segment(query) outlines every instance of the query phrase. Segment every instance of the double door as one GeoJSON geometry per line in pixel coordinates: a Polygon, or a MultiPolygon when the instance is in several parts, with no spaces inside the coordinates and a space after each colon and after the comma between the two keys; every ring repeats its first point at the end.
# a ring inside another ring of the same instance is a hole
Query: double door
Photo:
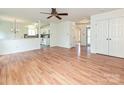
{"type": "Polygon", "coordinates": [[[109,19],[101,20],[97,21],[96,26],[96,52],[102,54],[114,56],[119,57],[124,57],[124,17],[119,17],[117,18],[109,19]]]}

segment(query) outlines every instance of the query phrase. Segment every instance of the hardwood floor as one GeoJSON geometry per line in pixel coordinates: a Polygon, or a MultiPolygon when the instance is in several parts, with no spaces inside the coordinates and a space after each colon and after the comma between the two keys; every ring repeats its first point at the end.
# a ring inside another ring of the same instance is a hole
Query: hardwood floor
{"type": "Polygon", "coordinates": [[[94,54],[90,54],[87,50],[86,48],[81,47],[81,52],[80,50],[79,52],[80,48],[75,48],[69,49],[57,47],[52,47],[54,48],[42,49],[26,52],[13,54],[9,55],[1,56],[0,59],[0,84],[124,84],[124,59],[117,58],[100,55],[94,54]]]}

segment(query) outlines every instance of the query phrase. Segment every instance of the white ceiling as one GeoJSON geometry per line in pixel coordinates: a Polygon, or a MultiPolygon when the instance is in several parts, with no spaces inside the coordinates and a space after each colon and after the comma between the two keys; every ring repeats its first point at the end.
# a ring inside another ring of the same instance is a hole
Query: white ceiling
{"type": "MultiPolygon", "coordinates": [[[[0,19],[4,18],[4,19],[8,17],[9,18],[16,18],[21,20],[30,21],[34,21],[32,22],[40,20],[44,22],[59,21],[58,19],[54,18],[54,17],[48,20],[48,19],[45,18],[49,16],[50,15],[44,14],[40,14],[41,10],[42,12],[46,12],[50,13],[51,11],[51,9],[47,8],[0,8],[0,19]]],[[[60,12],[66,12],[70,15],[66,16],[62,16],[63,19],[62,20],[78,21],[79,21],[84,18],[90,17],[92,15],[105,12],[114,10],[116,8],[58,8],[57,11],[60,12]]]]}

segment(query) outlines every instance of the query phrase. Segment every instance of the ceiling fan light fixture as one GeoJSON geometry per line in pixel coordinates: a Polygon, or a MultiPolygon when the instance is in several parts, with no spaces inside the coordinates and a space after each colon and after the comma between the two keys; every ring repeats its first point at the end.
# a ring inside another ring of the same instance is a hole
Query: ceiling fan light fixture
{"type": "Polygon", "coordinates": [[[51,8],[51,13],[40,12],[40,13],[45,14],[49,14],[51,15],[46,18],[49,19],[54,16],[58,19],[60,20],[63,19],[59,16],[68,16],[68,13],[58,13],[56,9],[57,8],[51,8]]]}

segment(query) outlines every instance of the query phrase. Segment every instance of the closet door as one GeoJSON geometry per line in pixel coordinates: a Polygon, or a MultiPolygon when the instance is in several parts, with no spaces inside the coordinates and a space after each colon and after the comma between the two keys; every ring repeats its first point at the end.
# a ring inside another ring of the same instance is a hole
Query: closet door
{"type": "Polygon", "coordinates": [[[124,17],[118,17],[120,18],[115,18],[110,20],[109,25],[109,55],[119,57],[124,57],[124,17]]]}
{"type": "Polygon", "coordinates": [[[97,21],[96,26],[96,38],[95,36],[96,40],[96,52],[100,54],[103,54],[108,55],[108,20],[99,20],[101,21],[97,21]]]}

